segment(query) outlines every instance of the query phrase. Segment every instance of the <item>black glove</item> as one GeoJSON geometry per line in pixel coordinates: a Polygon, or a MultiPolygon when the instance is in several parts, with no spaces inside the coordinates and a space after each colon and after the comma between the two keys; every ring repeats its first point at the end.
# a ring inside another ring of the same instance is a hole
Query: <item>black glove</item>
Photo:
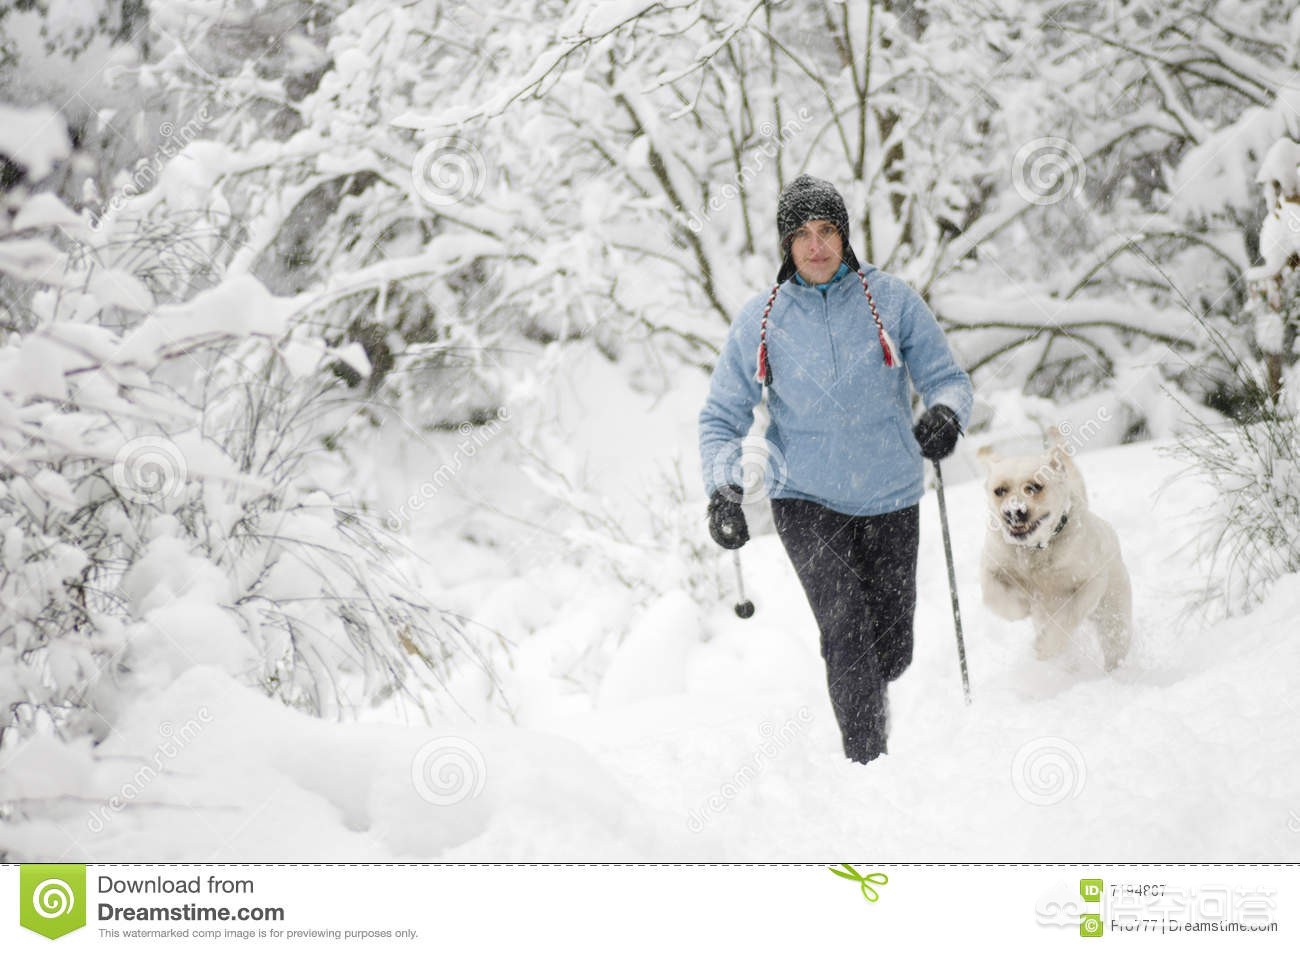
{"type": "Polygon", "coordinates": [[[742,508],[743,488],[736,485],[729,485],[715,491],[708,505],[709,530],[714,541],[720,546],[726,549],[737,549],[743,546],[749,539],[747,524],[742,508]]]}
{"type": "Polygon", "coordinates": [[[936,404],[928,409],[920,418],[914,427],[913,433],[924,457],[932,461],[937,461],[949,456],[952,452],[962,431],[957,414],[946,405],[936,404]]]}

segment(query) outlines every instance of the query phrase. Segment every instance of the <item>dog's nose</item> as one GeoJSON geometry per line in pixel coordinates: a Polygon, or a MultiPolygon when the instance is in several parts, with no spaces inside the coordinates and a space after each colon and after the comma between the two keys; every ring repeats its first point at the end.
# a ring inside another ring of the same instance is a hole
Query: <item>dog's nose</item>
{"type": "Polygon", "coordinates": [[[1005,520],[1010,524],[1014,525],[1026,522],[1029,514],[1028,509],[1022,502],[1014,502],[1003,507],[1003,515],[1005,520]]]}

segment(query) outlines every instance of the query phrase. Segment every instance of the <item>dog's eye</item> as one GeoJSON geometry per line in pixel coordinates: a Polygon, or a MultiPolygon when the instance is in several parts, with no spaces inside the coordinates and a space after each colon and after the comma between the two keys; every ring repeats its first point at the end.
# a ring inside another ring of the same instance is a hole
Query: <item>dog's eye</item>
{"type": "Polygon", "coordinates": [[[993,494],[997,497],[1003,497],[1007,492],[1007,487],[1003,486],[998,486],[993,490],[993,494]]]}
{"type": "Polygon", "coordinates": [[[1043,488],[1041,484],[1035,483],[1026,484],[1025,490],[1028,495],[1035,495],[1042,491],[1043,488]]]}

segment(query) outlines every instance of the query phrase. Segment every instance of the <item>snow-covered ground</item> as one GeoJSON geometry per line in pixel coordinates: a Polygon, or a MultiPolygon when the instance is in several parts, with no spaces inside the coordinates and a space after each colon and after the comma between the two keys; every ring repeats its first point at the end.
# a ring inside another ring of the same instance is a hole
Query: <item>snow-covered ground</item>
{"type": "Polygon", "coordinates": [[[1128,661],[1111,676],[1100,673],[1095,647],[1047,664],[1033,659],[1029,624],[995,621],[981,607],[977,571],[984,521],[982,488],[973,478],[947,486],[974,703],[963,704],[934,495],[924,500],[915,664],[892,690],[891,754],[866,767],[844,760],[828,701],[814,622],[776,536],[761,530],[741,554],[758,613],[747,621],[734,617],[729,597],[703,613],[685,591],[671,590],[638,607],[624,591],[583,591],[583,577],[559,564],[486,580],[470,546],[424,554],[445,567],[440,599],[474,604],[518,642],[506,682],[519,722],[481,718],[429,727],[323,722],[287,709],[210,666],[194,666],[123,713],[112,735],[96,748],[38,740],[12,753],[0,798],[33,808],[5,833],[10,856],[90,860],[818,860],[846,856],[903,860],[1297,860],[1300,856],[1300,658],[1300,576],[1286,577],[1249,617],[1209,623],[1187,611],[1202,580],[1193,561],[1196,513],[1207,493],[1153,444],[1109,448],[1079,456],[1095,509],[1117,527],[1134,584],[1137,638],[1128,661]],[[577,665],[604,627],[620,629],[597,664],[577,665]],[[585,688],[572,671],[597,672],[585,688]]]}

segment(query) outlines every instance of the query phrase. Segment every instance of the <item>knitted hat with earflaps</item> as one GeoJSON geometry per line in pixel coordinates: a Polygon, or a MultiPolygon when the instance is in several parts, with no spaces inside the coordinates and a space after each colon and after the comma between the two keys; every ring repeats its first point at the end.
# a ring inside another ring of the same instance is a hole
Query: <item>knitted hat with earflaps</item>
{"type": "Polygon", "coordinates": [[[849,241],[849,218],[843,198],[831,183],[808,175],[800,175],[783,190],[778,200],[777,223],[783,260],[777,279],[778,284],[790,278],[796,271],[790,252],[794,233],[808,221],[825,220],[835,225],[841,238],[843,260],[853,272],[861,269],[849,241]]]}
{"type": "Polygon", "coordinates": [[[773,380],[767,345],[767,329],[771,312],[781,286],[796,271],[790,251],[795,232],[808,221],[827,220],[836,226],[842,242],[842,260],[860,279],[875,327],[885,367],[896,368],[900,366],[899,350],[883,324],[863,268],[859,263],[849,243],[849,221],[846,207],[842,197],[830,182],[802,174],[783,190],[778,200],[777,221],[783,257],[783,263],[763,311],[760,328],[760,341],[756,361],[756,381],[769,386],[773,380]]]}

